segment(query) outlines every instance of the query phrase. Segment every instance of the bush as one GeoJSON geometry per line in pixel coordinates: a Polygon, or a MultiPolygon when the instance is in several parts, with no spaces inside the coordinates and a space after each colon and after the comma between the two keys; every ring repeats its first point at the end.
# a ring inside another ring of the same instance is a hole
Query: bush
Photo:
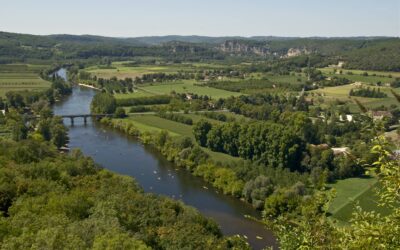
{"type": "Polygon", "coordinates": [[[114,115],[114,117],[118,118],[122,118],[126,117],[126,113],[124,108],[120,107],[118,107],[115,112],[114,115]]]}

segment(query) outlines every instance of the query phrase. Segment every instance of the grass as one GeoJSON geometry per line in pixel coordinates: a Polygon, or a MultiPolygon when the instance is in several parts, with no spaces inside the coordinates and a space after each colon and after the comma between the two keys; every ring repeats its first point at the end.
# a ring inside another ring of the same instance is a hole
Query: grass
{"type": "Polygon", "coordinates": [[[355,205],[359,205],[366,211],[375,211],[384,214],[388,213],[388,209],[383,207],[378,206],[378,200],[379,198],[376,194],[376,190],[379,186],[377,178],[369,176],[370,177],[358,178],[349,178],[344,180],[340,180],[329,186],[336,190],[336,196],[333,200],[331,204],[329,209],[329,213],[332,214],[332,218],[337,220],[341,223],[347,223],[351,218],[352,214],[355,210],[355,205]]]}
{"type": "Polygon", "coordinates": [[[295,75],[269,75],[269,74],[264,77],[266,78],[272,82],[277,83],[291,83],[289,84],[303,83],[307,81],[307,78],[303,73],[295,73],[295,75]],[[298,76],[298,74],[302,75],[300,76],[298,76]],[[300,81],[297,80],[300,79],[300,81]]]}
{"type": "Polygon", "coordinates": [[[139,77],[145,74],[158,73],[177,73],[179,68],[168,66],[145,65],[135,66],[126,66],[122,65],[127,62],[113,62],[110,68],[104,68],[100,66],[93,66],[85,69],[85,71],[97,76],[99,78],[110,78],[115,76],[120,79],[128,78],[132,78],[139,77]]]}
{"type": "Polygon", "coordinates": [[[138,97],[143,97],[157,95],[169,95],[173,90],[177,93],[191,93],[199,95],[206,95],[214,99],[225,98],[233,96],[238,96],[243,94],[214,88],[205,86],[201,86],[195,85],[195,80],[187,80],[185,81],[164,83],[152,84],[141,85],[137,92],[132,93],[120,94],[114,94],[117,99],[133,98],[138,97]]]}
{"type": "Polygon", "coordinates": [[[160,131],[162,130],[166,130],[175,134],[176,135],[184,136],[188,136],[194,139],[194,137],[192,133],[192,128],[191,126],[176,122],[161,118],[157,116],[153,115],[134,115],[129,117],[129,119],[141,124],[147,126],[147,130],[150,127],[160,131]]]}
{"type": "MultiPolygon", "coordinates": [[[[383,76],[388,77],[390,74],[393,78],[398,77],[400,77],[400,72],[379,71],[365,70],[347,69],[342,69],[342,72],[348,74],[346,73],[351,72],[355,75],[361,75],[365,72],[367,72],[369,76],[373,76],[371,75],[375,74],[378,76],[383,76]]],[[[335,69],[327,67],[325,68],[321,68],[317,69],[320,70],[324,73],[331,72],[335,69]]]]}
{"type": "Polygon", "coordinates": [[[203,115],[199,114],[192,113],[190,114],[181,114],[184,116],[192,119],[193,121],[193,123],[195,123],[201,120],[205,120],[211,123],[216,124],[223,123],[220,121],[208,118],[203,115]]]}
{"type": "Polygon", "coordinates": [[[37,91],[44,90],[50,87],[51,83],[40,78],[38,74],[46,65],[36,65],[10,64],[5,65],[0,65],[0,96],[5,96],[6,93],[10,91],[17,91],[28,90],[37,91]]]}
{"type": "Polygon", "coordinates": [[[102,78],[110,78],[114,76],[120,79],[128,77],[132,78],[139,77],[145,74],[159,73],[163,73],[170,74],[180,72],[185,72],[202,69],[218,69],[227,67],[226,65],[210,64],[205,64],[197,63],[193,64],[185,63],[179,64],[157,65],[147,65],[129,66],[125,65],[130,62],[124,61],[119,62],[113,62],[111,67],[107,68],[100,66],[94,66],[86,68],[85,71],[102,78]]]}
{"type": "Polygon", "coordinates": [[[378,82],[380,82],[384,84],[386,83],[390,83],[395,80],[395,77],[400,77],[400,73],[398,72],[384,72],[374,71],[352,70],[348,70],[344,69],[342,70],[343,74],[333,73],[333,68],[321,68],[318,70],[321,70],[325,76],[329,76],[330,77],[332,76],[343,77],[355,82],[361,82],[366,83],[375,84],[378,82]],[[365,76],[361,75],[365,72],[369,73],[368,74],[368,76],[365,76]],[[347,73],[351,72],[354,74],[349,74],[347,73]],[[390,74],[392,77],[391,79],[389,76],[390,74]],[[374,73],[377,76],[373,76],[374,73]]]}
{"type": "Polygon", "coordinates": [[[152,93],[150,93],[140,89],[137,89],[135,92],[131,93],[127,93],[123,94],[123,93],[114,94],[115,98],[120,99],[124,99],[140,97],[146,97],[155,95],[152,93]]]}
{"type": "MultiPolygon", "coordinates": [[[[354,96],[350,98],[349,93],[351,89],[356,88],[356,86],[350,84],[348,85],[339,86],[333,87],[327,87],[311,91],[311,93],[319,93],[324,95],[323,98],[327,103],[332,102],[336,100],[346,101],[350,102],[353,110],[358,112],[358,109],[356,105],[353,100],[356,99],[362,103],[368,108],[373,108],[381,106],[381,105],[388,106],[395,104],[397,105],[398,103],[392,94],[389,87],[380,87],[381,91],[385,93],[389,96],[385,98],[370,98],[358,97],[354,96]]],[[[400,94],[400,89],[392,89],[395,91],[400,94]]],[[[318,98],[317,96],[313,98],[318,98]]]]}
{"type": "Polygon", "coordinates": [[[227,98],[233,96],[239,96],[243,94],[214,88],[205,86],[201,86],[195,85],[195,81],[183,81],[178,83],[166,83],[154,85],[148,85],[141,88],[145,91],[155,94],[170,94],[173,90],[177,93],[192,93],[200,95],[206,95],[214,99],[223,98],[227,98]]]}

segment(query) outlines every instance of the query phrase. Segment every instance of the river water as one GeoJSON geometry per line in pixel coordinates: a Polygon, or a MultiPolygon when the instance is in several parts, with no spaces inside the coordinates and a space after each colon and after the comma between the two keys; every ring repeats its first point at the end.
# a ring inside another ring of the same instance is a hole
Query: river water
{"type": "MultiPolygon", "coordinates": [[[[260,249],[266,246],[276,246],[275,237],[260,223],[244,218],[245,214],[257,217],[261,216],[251,206],[234,198],[222,194],[199,178],[191,175],[188,171],[176,168],[173,164],[169,162],[153,148],[142,144],[133,138],[89,120],[85,126],[82,118],[75,118],[73,127],[68,118],[64,122],[69,129],[70,148],[80,148],[84,154],[90,156],[103,167],[117,173],[134,177],[145,191],[168,196],[175,199],[182,200],[185,204],[195,207],[204,215],[216,221],[225,235],[245,234],[251,246],[255,249],[260,249]],[[263,239],[257,239],[259,235],[263,239]]],[[[54,106],[55,115],[82,114],[89,113],[91,100],[95,93],[95,90],[78,87],[74,87],[72,95],[54,106]]]]}

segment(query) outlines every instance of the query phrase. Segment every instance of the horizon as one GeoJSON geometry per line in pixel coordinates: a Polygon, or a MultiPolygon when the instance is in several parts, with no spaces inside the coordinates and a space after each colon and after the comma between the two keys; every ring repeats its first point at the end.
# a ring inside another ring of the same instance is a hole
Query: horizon
{"type": "Polygon", "coordinates": [[[43,36],[85,36],[102,37],[106,38],[125,39],[145,38],[156,37],[174,37],[172,36],[181,37],[198,37],[221,38],[235,38],[235,37],[248,39],[255,38],[266,38],[270,37],[275,38],[290,38],[288,39],[303,38],[305,39],[310,38],[337,39],[366,38],[400,38],[400,36],[373,36],[375,35],[367,36],[285,36],[263,35],[254,35],[250,36],[234,35],[221,35],[223,36],[203,35],[192,34],[184,35],[175,34],[157,35],[133,36],[123,37],[125,36],[110,36],[95,34],[78,34],[60,33],[42,34],[24,33],[0,30],[0,32],[7,33],[22,35],[43,36]]]}
{"type": "Polygon", "coordinates": [[[286,0],[277,2],[256,0],[249,1],[239,0],[233,2],[227,0],[194,2],[188,3],[181,0],[171,0],[167,1],[155,0],[144,2],[117,0],[112,2],[88,0],[84,2],[76,0],[61,3],[48,0],[44,0],[40,2],[8,2],[0,10],[0,29],[6,32],[39,35],[67,34],[72,35],[89,35],[109,37],[128,38],[175,35],[184,36],[198,36],[221,37],[229,36],[252,37],[256,36],[289,37],[400,37],[400,0],[390,0],[382,2],[371,0],[360,1],[356,0],[349,0],[327,1],[322,4],[316,0],[297,2],[286,0]]]}

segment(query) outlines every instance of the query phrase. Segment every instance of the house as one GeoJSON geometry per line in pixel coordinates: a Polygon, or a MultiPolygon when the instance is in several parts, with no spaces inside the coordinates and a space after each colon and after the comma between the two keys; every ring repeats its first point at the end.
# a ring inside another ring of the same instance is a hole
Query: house
{"type": "Polygon", "coordinates": [[[341,115],[339,116],[339,120],[343,122],[344,121],[352,122],[353,120],[353,115],[347,114],[345,115],[341,115]]]}
{"type": "Polygon", "coordinates": [[[335,156],[349,154],[349,148],[347,147],[339,147],[335,148],[331,148],[331,149],[333,152],[335,156]]]}
{"type": "Polygon", "coordinates": [[[370,111],[369,114],[375,122],[377,120],[381,120],[385,117],[391,118],[393,117],[391,113],[388,111],[370,111]]]}

